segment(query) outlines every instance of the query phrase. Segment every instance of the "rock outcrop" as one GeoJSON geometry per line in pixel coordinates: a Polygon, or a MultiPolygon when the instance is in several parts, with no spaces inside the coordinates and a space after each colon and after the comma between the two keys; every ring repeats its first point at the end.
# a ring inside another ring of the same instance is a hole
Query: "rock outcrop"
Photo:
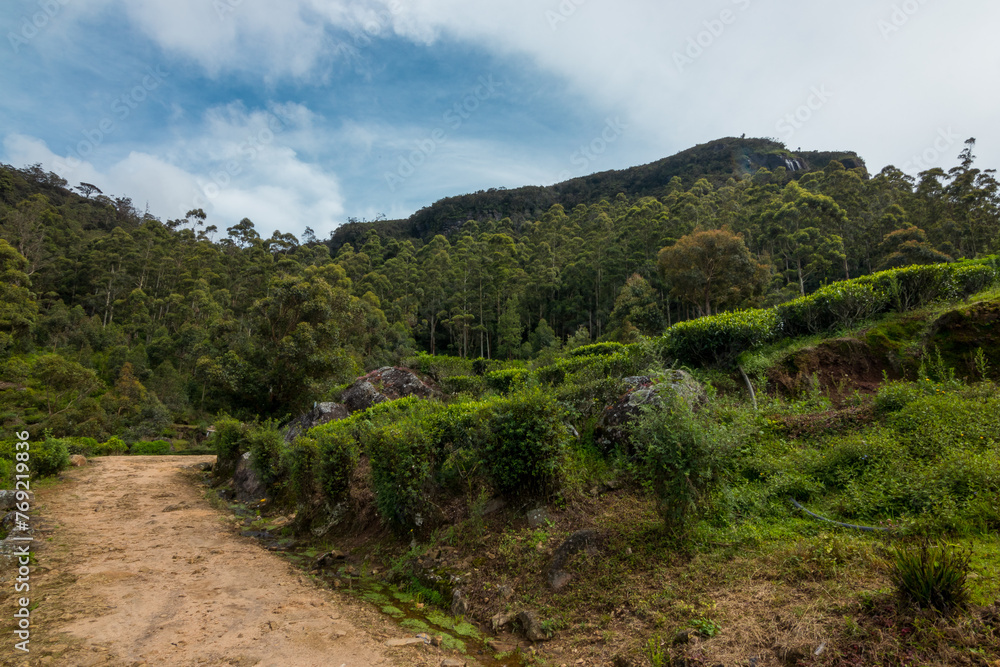
{"type": "Polygon", "coordinates": [[[341,399],[345,407],[352,413],[364,410],[374,405],[412,395],[424,398],[440,397],[443,393],[428,380],[423,379],[411,370],[399,367],[384,367],[371,372],[360,378],[343,392],[341,399]]]}
{"type": "Polygon", "coordinates": [[[298,436],[307,432],[312,428],[333,421],[345,418],[350,415],[350,411],[345,405],[331,402],[322,402],[315,404],[312,410],[289,422],[285,435],[285,440],[290,443],[298,436]]]}

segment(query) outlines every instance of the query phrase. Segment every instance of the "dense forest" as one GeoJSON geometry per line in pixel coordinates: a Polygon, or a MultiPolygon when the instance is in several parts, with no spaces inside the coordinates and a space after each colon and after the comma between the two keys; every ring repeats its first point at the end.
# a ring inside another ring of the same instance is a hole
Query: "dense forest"
{"type": "Polygon", "coordinates": [[[126,197],[107,196],[91,183],[74,186],[37,166],[0,168],[0,414],[6,429],[23,423],[58,435],[152,437],[175,424],[195,424],[222,410],[241,417],[285,417],[325,397],[364,370],[423,352],[470,358],[525,359],[549,349],[604,340],[628,342],[682,320],[734,309],[778,304],[809,293],[831,282],[866,275],[880,269],[975,258],[1000,250],[997,183],[992,171],[976,168],[971,138],[951,170],[931,169],[913,178],[890,166],[872,177],[854,154],[810,154],[794,160],[766,140],[734,140],[633,171],[610,173],[546,188],[543,197],[511,205],[510,191],[491,191],[503,205],[483,205],[461,225],[423,211],[406,223],[354,223],[324,242],[307,229],[301,240],[280,231],[262,235],[249,218],[222,231],[199,209],[178,220],[158,220],[126,197]]]}

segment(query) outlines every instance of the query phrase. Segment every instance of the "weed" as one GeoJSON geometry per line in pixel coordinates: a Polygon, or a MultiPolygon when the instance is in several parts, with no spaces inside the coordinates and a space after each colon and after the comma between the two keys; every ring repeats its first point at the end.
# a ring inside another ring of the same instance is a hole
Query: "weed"
{"type": "Polygon", "coordinates": [[[969,593],[966,585],[971,552],[954,549],[942,542],[932,543],[924,539],[916,549],[896,548],[893,554],[893,560],[890,570],[890,577],[902,601],[923,608],[929,608],[943,614],[965,606],[969,599],[969,593]]]}
{"type": "Polygon", "coordinates": [[[721,631],[721,627],[714,621],[710,619],[701,617],[690,620],[688,625],[696,630],[705,637],[710,638],[715,636],[721,631]]]}
{"type": "Polygon", "coordinates": [[[646,648],[646,656],[653,667],[665,667],[667,664],[668,655],[661,638],[657,637],[652,637],[647,641],[646,648]]]}

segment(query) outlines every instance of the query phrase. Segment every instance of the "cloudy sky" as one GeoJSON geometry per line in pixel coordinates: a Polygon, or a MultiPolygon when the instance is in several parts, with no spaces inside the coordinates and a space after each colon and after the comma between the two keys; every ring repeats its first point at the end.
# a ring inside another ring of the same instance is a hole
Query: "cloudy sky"
{"type": "Polygon", "coordinates": [[[986,0],[700,0],[281,0],[5,0],[0,23],[0,161],[20,167],[38,162],[72,183],[91,182],[112,196],[126,195],[165,221],[200,206],[221,229],[249,216],[265,237],[276,228],[299,235],[309,225],[322,238],[348,218],[404,217],[442,197],[494,187],[545,184],[588,173],[646,163],[722,136],[774,136],[792,149],[855,150],[875,173],[889,163],[914,173],[933,166],[952,167],[966,137],[976,136],[980,168],[1000,167],[999,90],[992,80],[1000,69],[1000,4],[986,0]]]}

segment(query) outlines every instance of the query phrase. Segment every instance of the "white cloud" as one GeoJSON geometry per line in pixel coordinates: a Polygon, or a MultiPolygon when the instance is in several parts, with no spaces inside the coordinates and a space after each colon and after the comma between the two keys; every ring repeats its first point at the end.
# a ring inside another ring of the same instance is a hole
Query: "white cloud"
{"type": "Polygon", "coordinates": [[[8,135],[3,142],[7,161],[16,164],[40,164],[66,178],[72,186],[82,181],[94,184],[110,195],[128,195],[141,211],[148,204],[151,213],[163,219],[182,218],[189,209],[202,208],[209,214],[209,222],[223,229],[247,217],[268,234],[275,229],[299,235],[309,225],[320,237],[333,230],[345,217],[338,178],[317,165],[301,159],[293,146],[311,142],[313,115],[307,108],[295,104],[275,105],[272,111],[246,110],[236,103],[207,111],[202,128],[195,135],[152,152],[133,152],[103,168],[74,156],[56,155],[41,140],[23,135],[8,135]]]}

